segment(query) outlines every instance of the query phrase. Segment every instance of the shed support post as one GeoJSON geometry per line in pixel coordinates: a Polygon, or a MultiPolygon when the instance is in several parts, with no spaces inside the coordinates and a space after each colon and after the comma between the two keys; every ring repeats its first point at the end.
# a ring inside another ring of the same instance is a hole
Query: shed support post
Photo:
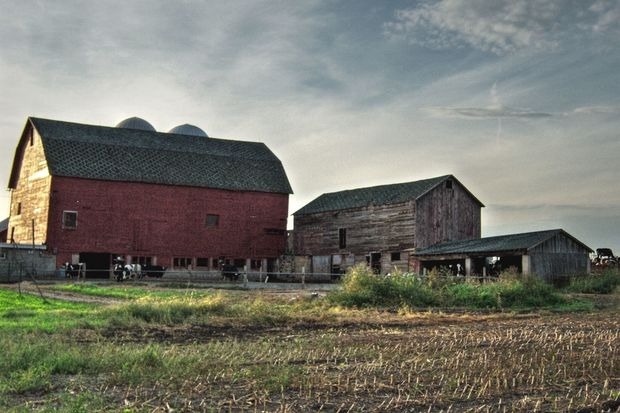
{"type": "Polygon", "coordinates": [[[471,276],[472,270],[472,260],[470,257],[466,257],[465,260],[465,275],[467,276],[471,276]]]}
{"type": "Polygon", "coordinates": [[[530,269],[531,263],[531,258],[529,255],[525,254],[522,257],[522,274],[527,275],[529,275],[531,272],[531,267],[530,269]]]}

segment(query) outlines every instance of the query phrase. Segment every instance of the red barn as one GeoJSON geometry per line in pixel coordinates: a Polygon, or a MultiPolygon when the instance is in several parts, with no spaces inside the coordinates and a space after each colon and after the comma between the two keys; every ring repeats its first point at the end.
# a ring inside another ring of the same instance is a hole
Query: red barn
{"type": "Polygon", "coordinates": [[[200,268],[213,271],[223,263],[273,270],[285,248],[289,195],[293,192],[281,162],[263,143],[210,138],[201,129],[191,125],[181,125],[166,133],[157,132],[148,122],[138,118],[127,119],[114,128],[35,118],[30,117],[27,121],[16,150],[9,183],[12,193],[7,239],[13,243],[44,244],[60,266],[66,262],[85,262],[89,276],[107,276],[113,258],[118,255],[133,263],[148,263],[174,268],[200,268]]]}

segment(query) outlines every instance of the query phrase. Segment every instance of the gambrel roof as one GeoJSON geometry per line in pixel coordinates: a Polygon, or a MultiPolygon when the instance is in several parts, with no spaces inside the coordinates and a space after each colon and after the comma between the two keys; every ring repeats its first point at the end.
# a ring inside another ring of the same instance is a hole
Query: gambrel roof
{"type": "Polygon", "coordinates": [[[127,128],[97,126],[30,117],[27,123],[16,153],[9,184],[10,189],[16,186],[20,168],[22,151],[27,142],[30,128],[34,128],[41,137],[50,175],[91,179],[216,188],[239,191],[252,191],[291,194],[292,190],[281,162],[264,143],[240,141],[127,128]]]}
{"type": "MultiPolygon", "coordinates": [[[[292,215],[301,215],[358,208],[366,207],[370,205],[384,205],[401,203],[420,198],[445,181],[449,179],[458,182],[451,174],[423,180],[410,182],[384,185],[355,189],[323,194],[312,201],[297,211],[292,215]]],[[[461,185],[481,207],[485,206],[478,200],[461,184],[461,185]]]]}
{"type": "Polygon", "coordinates": [[[474,255],[479,254],[489,254],[489,256],[499,253],[527,253],[527,251],[532,249],[556,236],[561,235],[568,237],[589,252],[593,252],[590,248],[573,237],[561,229],[548,230],[489,237],[465,240],[452,241],[434,245],[429,247],[417,250],[415,254],[419,256],[462,254],[474,255]]]}

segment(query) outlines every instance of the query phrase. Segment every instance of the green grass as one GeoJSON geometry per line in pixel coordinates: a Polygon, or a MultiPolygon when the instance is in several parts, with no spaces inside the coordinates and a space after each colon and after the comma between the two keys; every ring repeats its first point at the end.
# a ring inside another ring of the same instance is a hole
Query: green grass
{"type": "Polygon", "coordinates": [[[101,286],[91,283],[77,283],[73,284],[58,284],[53,287],[53,290],[73,292],[88,296],[105,297],[127,300],[134,300],[147,297],[150,299],[175,299],[184,294],[194,297],[207,297],[213,295],[213,292],[203,291],[198,291],[195,289],[188,289],[182,293],[175,289],[161,290],[157,290],[134,287],[120,287],[116,286],[112,287],[108,285],[101,286]]]}
{"type": "Polygon", "coordinates": [[[58,330],[69,329],[104,323],[103,319],[90,317],[97,307],[91,304],[77,303],[50,299],[35,295],[25,293],[21,295],[17,292],[0,289],[0,331],[7,333],[13,331],[40,331],[53,332],[58,330]]]}

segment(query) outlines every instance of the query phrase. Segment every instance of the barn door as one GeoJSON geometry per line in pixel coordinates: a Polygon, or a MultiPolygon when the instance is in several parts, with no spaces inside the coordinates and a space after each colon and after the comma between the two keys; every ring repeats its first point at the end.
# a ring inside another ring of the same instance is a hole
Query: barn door
{"type": "Polygon", "coordinates": [[[378,274],[380,274],[382,269],[381,262],[382,254],[380,253],[374,252],[366,256],[366,261],[368,266],[372,269],[373,273],[378,274]]]}

